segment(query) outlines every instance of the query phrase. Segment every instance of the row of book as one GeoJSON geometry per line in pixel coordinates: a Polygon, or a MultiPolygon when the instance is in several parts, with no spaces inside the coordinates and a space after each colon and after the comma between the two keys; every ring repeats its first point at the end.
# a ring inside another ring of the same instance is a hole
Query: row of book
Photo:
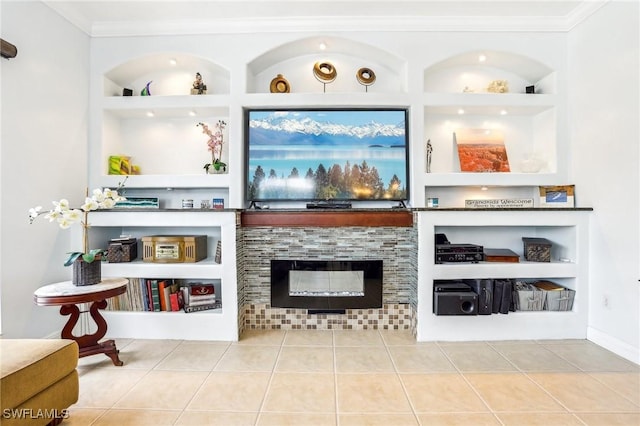
{"type": "Polygon", "coordinates": [[[129,282],[125,293],[107,300],[107,310],[160,312],[165,311],[175,311],[194,312],[221,308],[221,302],[216,296],[215,286],[213,283],[187,282],[183,280],[167,279],[129,278],[129,282]]]}

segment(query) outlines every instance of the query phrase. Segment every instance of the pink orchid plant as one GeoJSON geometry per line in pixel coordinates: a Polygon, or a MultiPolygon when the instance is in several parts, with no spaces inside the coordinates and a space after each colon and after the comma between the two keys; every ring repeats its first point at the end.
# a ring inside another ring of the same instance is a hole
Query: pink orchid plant
{"type": "Polygon", "coordinates": [[[215,125],[215,130],[212,131],[207,124],[201,122],[196,125],[202,127],[202,132],[208,136],[209,138],[207,142],[208,149],[211,153],[212,157],[212,161],[210,163],[206,163],[203,168],[208,172],[212,166],[217,171],[226,171],[227,165],[221,161],[223,146],[223,131],[226,126],[226,122],[222,120],[219,120],[215,125]]]}

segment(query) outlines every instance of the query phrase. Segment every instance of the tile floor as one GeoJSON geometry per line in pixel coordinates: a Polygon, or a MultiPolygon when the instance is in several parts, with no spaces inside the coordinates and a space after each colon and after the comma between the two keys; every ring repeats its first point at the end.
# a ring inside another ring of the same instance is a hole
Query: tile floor
{"type": "Polygon", "coordinates": [[[80,399],[71,409],[71,416],[63,425],[317,425],[546,425],[640,425],[640,367],[621,358],[590,342],[581,340],[454,343],[417,343],[407,331],[286,331],[247,331],[238,343],[116,339],[124,366],[115,368],[107,358],[100,355],[80,359],[80,399]]]}

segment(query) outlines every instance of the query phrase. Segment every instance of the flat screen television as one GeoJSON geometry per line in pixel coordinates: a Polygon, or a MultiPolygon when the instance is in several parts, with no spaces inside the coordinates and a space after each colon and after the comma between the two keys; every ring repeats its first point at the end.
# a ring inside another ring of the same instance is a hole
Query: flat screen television
{"type": "Polygon", "coordinates": [[[408,113],[406,109],[383,108],[352,109],[250,109],[245,111],[246,183],[247,199],[252,202],[279,201],[407,201],[409,196],[408,113]]]}

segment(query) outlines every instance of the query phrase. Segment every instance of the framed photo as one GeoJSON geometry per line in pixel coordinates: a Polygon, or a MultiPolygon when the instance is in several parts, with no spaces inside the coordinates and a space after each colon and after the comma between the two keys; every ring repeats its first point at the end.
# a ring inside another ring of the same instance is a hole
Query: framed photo
{"type": "Polygon", "coordinates": [[[559,186],[539,186],[540,202],[540,207],[550,207],[571,208],[575,207],[575,196],[574,198],[575,185],[563,185],[559,186]]]}

